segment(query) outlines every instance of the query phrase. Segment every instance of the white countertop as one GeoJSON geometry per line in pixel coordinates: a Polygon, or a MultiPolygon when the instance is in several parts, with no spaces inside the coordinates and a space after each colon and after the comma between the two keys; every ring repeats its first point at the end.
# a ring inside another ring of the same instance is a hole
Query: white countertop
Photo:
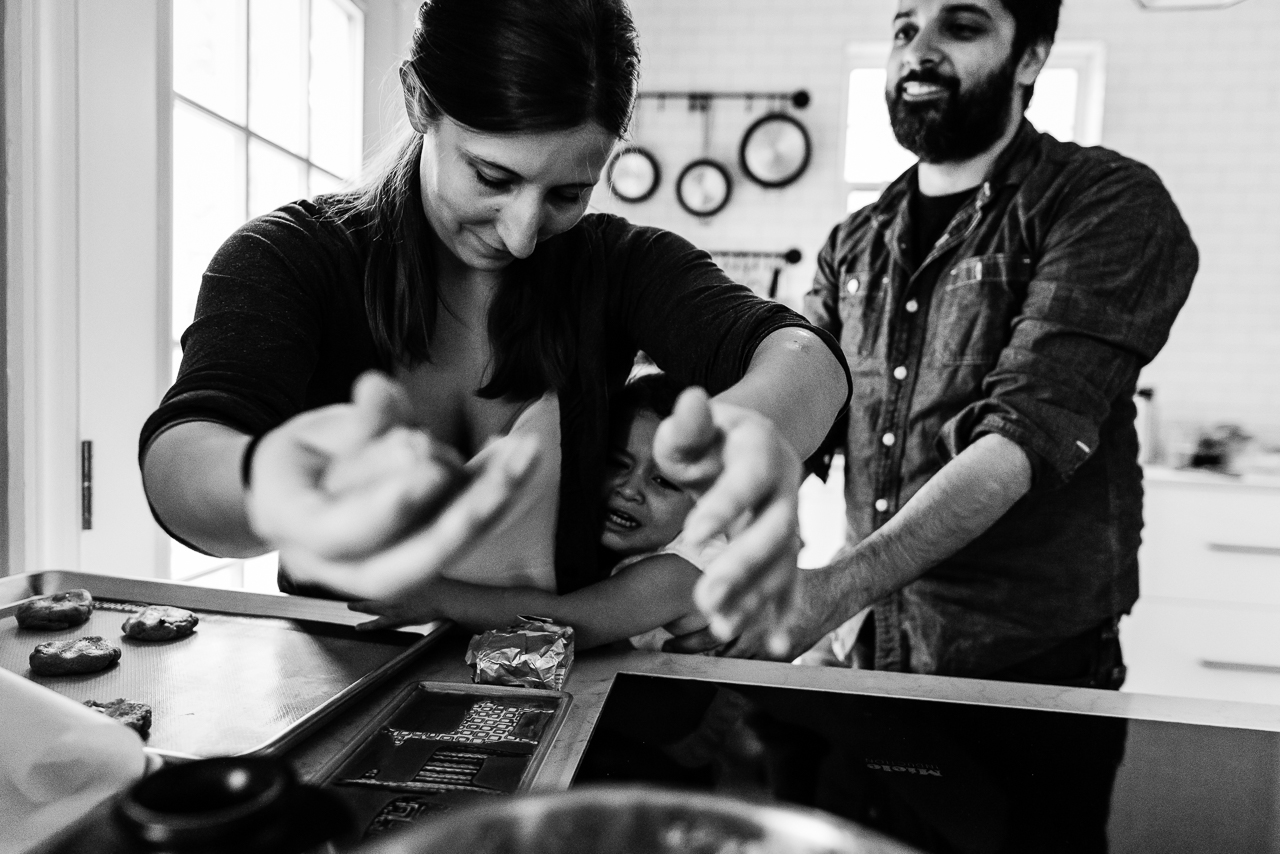
{"type": "Polygon", "coordinates": [[[1163,466],[1150,465],[1143,468],[1145,482],[1204,485],[1223,487],[1252,487],[1275,490],[1280,490],[1280,475],[1247,473],[1238,475],[1225,473],[1204,469],[1179,469],[1163,466]]]}

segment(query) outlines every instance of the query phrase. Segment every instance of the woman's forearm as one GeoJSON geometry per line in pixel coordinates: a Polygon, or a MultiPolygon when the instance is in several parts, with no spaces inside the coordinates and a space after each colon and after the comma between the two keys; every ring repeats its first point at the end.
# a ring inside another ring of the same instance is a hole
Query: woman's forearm
{"type": "Polygon", "coordinates": [[[245,495],[240,473],[240,461],[250,437],[227,426],[211,422],[188,422],[170,428],[155,438],[147,452],[143,466],[143,480],[147,495],[158,516],[173,533],[209,553],[227,557],[250,557],[264,553],[269,548],[251,529],[245,510],[245,495]]]}
{"type": "Polygon", "coordinates": [[[770,334],[756,349],[745,377],[714,399],[752,409],[770,419],[781,434],[788,439],[803,459],[816,450],[827,434],[848,397],[849,385],[845,371],[832,351],[810,330],[800,327],[787,327],[770,334]]]}

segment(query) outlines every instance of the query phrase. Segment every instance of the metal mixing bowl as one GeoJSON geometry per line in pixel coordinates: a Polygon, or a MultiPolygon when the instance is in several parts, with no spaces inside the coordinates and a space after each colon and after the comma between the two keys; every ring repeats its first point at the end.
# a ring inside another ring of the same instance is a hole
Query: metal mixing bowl
{"type": "Polygon", "coordinates": [[[361,848],[359,854],[435,854],[439,852],[467,852],[471,854],[782,854],[916,854],[916,850],[817,810],[751,802],[722,795],[639,786],[587,786],[566,792],[495,798],[445,814],[425,824],[361,848]]]}

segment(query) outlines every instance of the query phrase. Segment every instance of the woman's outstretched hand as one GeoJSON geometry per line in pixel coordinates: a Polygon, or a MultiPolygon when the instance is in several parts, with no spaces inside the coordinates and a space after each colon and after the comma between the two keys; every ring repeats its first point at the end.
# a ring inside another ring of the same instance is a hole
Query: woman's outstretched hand
{"type": "Polygon", "coordinates": [[[780,649],[790,647],[784,632],[797,581],[796,556],[799,548],[798,493],[804,467],[796,451],[767,418],[751,409],[709,399],[704,390],[693,388],[682,393],[671,416],[661,423],[654,442],[655,461],[666,476],[700,495],[685,523],[685,533],[695,544],[723,532],[729,537],[729,544],[706,569],[693,593],[697,604],[710,621],[710,631],[724,641],[740,635],[748,625],[779,627],[769,642],[780,649]]]}
{"type": "Polygon", "coordinates": [[[498,521],[534,464],[537,450],[534,442],[517,440],[507,444],[481,471],[469,477],[457,452],[411,424],[411,408],[402,388],[383,375],[369,372],[356,381],[352,403],[329,406],[299,415],[264,436],[254,453],[247,503],[248,518],[255,534],[280,550],[282,562],[297,580],[321,585],[359,599],[384,599],[403,594],[423,584],[464,553],[498,521]]]}

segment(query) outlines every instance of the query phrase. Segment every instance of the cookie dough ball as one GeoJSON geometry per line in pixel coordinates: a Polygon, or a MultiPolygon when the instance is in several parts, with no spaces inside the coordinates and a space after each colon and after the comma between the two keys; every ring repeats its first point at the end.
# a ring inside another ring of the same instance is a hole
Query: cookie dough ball
{"type": "Polygon", "coordinates": [[[122,650],[98,636],[87,636],[73,640],[53,641],[39,644],[31,654],[29,660],[32,671],[41,675],[63,675],[92,673],[106,669],[120,659],[122,650]]]}
{"type": "Polygon", "coordinates": [[[18,624],[22,629],[45,630],[61,630],[78,626],[89,620],[93,607],[93,598],[86,589],[73,589],[32,600],[19,606],[15,616],[18,624]]]}
{"type": "Polygon", "coordinates": [[[144,738],[148,735],[152,722],[152,709],[148,704],[130,702],[122,698],[118,698],[106,703],[89,700],[84,702],[85,706],[100,712],[134,730],[144,738]]]}
{"type": "Polygon", "coordinates": [[[122,625],[122,630],[126,637],[144,641],[165,641],[188,636],[192,634],[199,620],[193,612],[180,608],[168,606],[150,605],[139,612],[130,616],[122,625]]]}

